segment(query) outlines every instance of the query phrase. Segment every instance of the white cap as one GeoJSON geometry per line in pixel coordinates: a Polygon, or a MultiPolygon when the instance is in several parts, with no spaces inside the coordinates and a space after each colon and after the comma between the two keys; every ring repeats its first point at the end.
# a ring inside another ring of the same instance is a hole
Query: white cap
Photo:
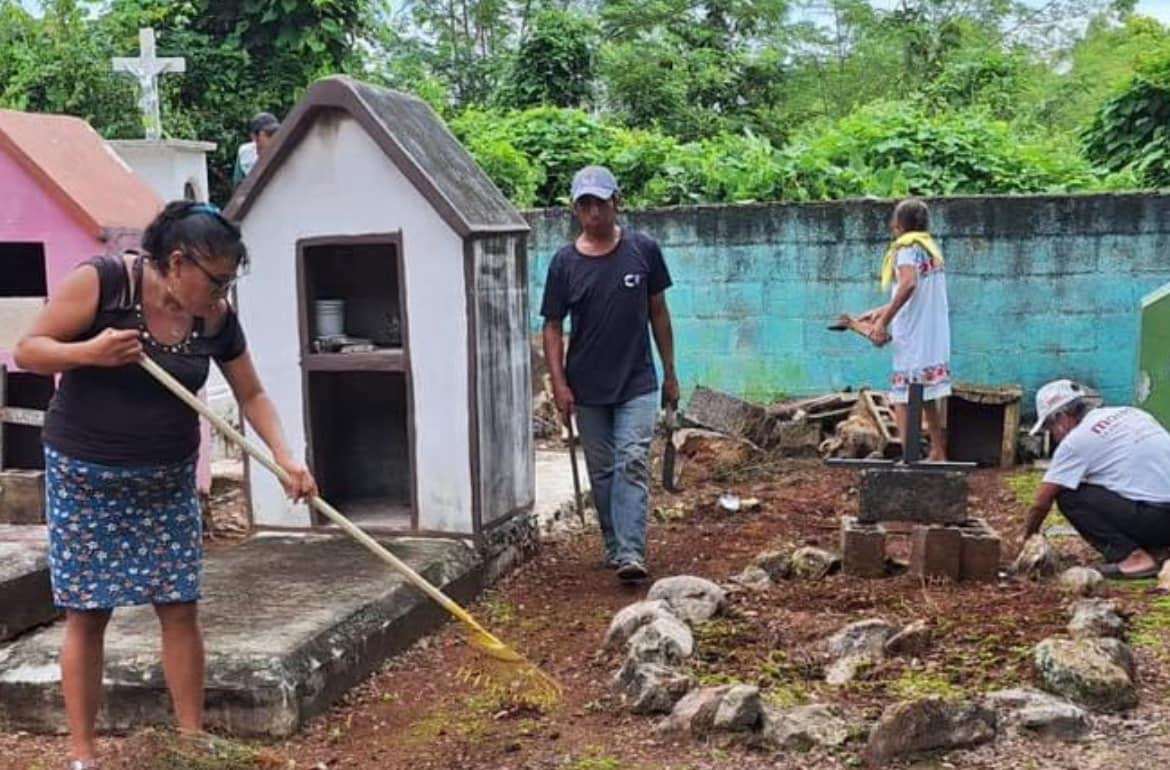
{"type": "Polygon", "coordinates": [[[1030,431],[1030,435],[1035,435],[1041,432],[1048,419],[1069,405],[1089,395],[1082,386],[1068,379],[1061,379],[1046,384],[1038,390],[1036,397],[1037,422],[1030,431]]]}

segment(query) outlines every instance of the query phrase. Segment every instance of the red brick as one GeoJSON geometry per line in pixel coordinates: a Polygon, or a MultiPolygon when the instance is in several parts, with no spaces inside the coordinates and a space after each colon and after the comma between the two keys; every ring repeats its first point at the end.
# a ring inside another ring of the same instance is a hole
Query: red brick
{"type": "Polygon", "coordinates": [[[962,539],[961,554],[961,579],[967,581],[993,582],[997,580],[1001,550],[1001,543],[998,535],[980,520],[977,526],[963,529],[961,535],[962,539]]]}
{"type": "Polygon", "coordinates": [[[962,533],[958,528],[926,525],[919,525],[914,528],[911,538],[912,544],[910,566],[911,574],[924,578],[946,577],[958,581],[961,576],[962,533]]]}
{"type": "Polygon", "coordinates": [[[859,525],[855,517],[842,517],[841,547],[842,553],[842,569],[845,574],[865,578],[876,578],[885,576],[885,530],[879,526],[867,525],[859,525]]]}

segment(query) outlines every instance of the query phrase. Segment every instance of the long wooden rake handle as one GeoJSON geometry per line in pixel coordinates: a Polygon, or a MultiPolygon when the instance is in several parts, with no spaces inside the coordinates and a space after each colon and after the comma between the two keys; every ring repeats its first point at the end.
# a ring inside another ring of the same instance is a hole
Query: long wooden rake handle
{"type": "MultiPolygon", "coordinates": [[[[401,574],[418,588],[478,634],[488,638],[495,644],[503,645],[485,629],[465,610],[391,552],[354,524],[335,508],[318,495],[308,499],[312,506],[401,574]]],[[[198,413],[209,420],[213,425],[287,485],[291,480],[288,473],[271,459],[254,443],[243,435],[189,391],[148,356],[142,355],[139,364],[170,391],[198,413]]]]}

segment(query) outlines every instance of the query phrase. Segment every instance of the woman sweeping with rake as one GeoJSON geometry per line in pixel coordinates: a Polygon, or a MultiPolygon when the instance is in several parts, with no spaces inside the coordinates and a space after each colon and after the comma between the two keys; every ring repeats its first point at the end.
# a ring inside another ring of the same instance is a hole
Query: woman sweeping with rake
{"type": "Polygon", "coordinates": [[[46,495],[53,601],[67,613],[60,665],[72,751],[69,770],[96,769],[95,722],[101,696],[104,633],[114,607],[153,604],[161,626],[163,668],[180,732],[200,738],[203,728],[204,651],[197,613],[202,555],[201,514],[196,489],[195,460],[200,442],[198,415],[137,364],[144,354],[194,394],[204,386],[212,358],[220,366],[246,418],[272,452],[273,460],[284,472],[286,490],[292,498],[315,497],[318,487],[306,467],[289,452],[275,408],[258,380],[239,322],[226,297],[248,257],[239,230],[210,205],[183,201],[168,204],[144,232],[142,252],[88,259],[62,282],[15,350],[16,365],[37,374],[62,376],[45,418],[46,495]]]}

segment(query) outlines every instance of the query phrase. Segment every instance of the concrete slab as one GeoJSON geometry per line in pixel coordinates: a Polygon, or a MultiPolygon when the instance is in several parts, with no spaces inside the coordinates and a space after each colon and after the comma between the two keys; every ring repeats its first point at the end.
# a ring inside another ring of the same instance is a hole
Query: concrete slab
{"type": "Polygon", "coordinates": [[[902,521],[926,524],[963,524],[967,518],[967,500],[968,486],[966,474],[960,471],[897,467],[888,468],[870,468],[862,471],[858,522],[865,524],[893,521],[902,521]]]}
{"type": "MultiPolygon", "coordinates": [[[[206,697],[208,725],[241,736],[285,737],[326,708],[390,657],[447,619],[447,613],[357,543],[342,535],[263,535],[234,548],[209,554],[205,562],[202,619],[207,651],[206,697]]],[[[137,607],[116,611],[106,636],[106,702],[99,720],[103,728],[117,731],[172,721],[159,658],[159,631],[151,607],[137,607]]],[[[58,733],[65,729],[58,660],[63,627],[56,625],[0,647],[0,727],[58,733]]],[[[399,539],[385,542],[401,558],[458,601],[467,601],[482,588],[482,562],[469,545],[452,540],[399,539]]]]}
{"type": "Polygon", "coordinates": [[[16,525],[40,525],[45,523],[44,501],[45,497],[44,472],[39,470],[8,469],[0,472],[0,523],[16,525]]]}
{"type": "MultiPolygon", "coordinates": [[[[537,450],[535,458],[535,478],[536,484],[534,510],[539,531],[545,535],[564,530],[571,530],[579,527],[575,505],[575,497],[569,451],[565,450],[537,450]]],[[[583,453],[577,452],[579,478],[587,511],[587,521],[596,522],[589,500],[590,485],[583,453]]]]}
{"type": "Polygon", "coordinates": [[[49,623],[56,619],[59,613],[53,605],[47,559],[48,547],[45,526],[0,525],[0,642],[14,638],[35,627],[49,623]]]}

